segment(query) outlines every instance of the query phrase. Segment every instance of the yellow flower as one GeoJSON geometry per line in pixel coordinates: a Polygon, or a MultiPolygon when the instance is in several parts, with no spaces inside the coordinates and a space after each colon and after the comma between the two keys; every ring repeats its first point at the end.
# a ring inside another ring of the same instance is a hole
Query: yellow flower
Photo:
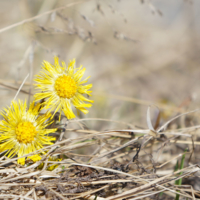
{"type": "MultiPolygon", "coordinates": [[[[60,165],[58,164],[50,164],[50,163],[46,165],[48,166],[47,169],[48,171],[52,171],[58,167],[60,165]]],[[[49,157],[49,159],[47,160],[52,161],[58,161],[56,162],[62,161],[62,158],[53,157],[49,157]]],[[[42,169],[44,165],[44,163],[41,163],[38,167],[38,169],[42,169]]]]}
{"type": "MultiPolygon", "coordinates": [[[[26,104],[19,100],[20,101],[13,101],[10,107],[6,108],[0,113],[4,119],[0,123],[0,152],[7,151],[6,155],[9,157],[14,157],[12,156],[18,155],[18,157],[25,155],[40,149],[45,145],[51,145],[55,138],[47,135],[56,131],[56,129],[44,129],[53,122],[48,120],[51,114],[45,114],[38,116],[41,104],[34,105],[34,102],[30,104],[29,110],[26,104]]],[[[41,158],[38,154],[27,157],[35,162],[41,159],[41,158]]],[[[24,165],[25,163],[25,158],[18,158],[18,163],[24,165]]]]}
{"type": "Polygon", "coordinates": [[[66,67],[65,62],[62,62],[62,66],[59,65],[59,61],[57,57],[55,57],[55,62],[52,66],[48,61],[44,61],[42,69],[40,73],[35,80],[37,83],[35,87],[41,91],[40,93],[36,93],[34,96],[37,101],[45,99],[44,105],[44,109],[50,109],[49,112],[54,111],[54,115],[58,111],[60,111],[60,116],[62,110],[68,119],[76,118],[71,108],[71,104],[75,106],[79,110],[85,114],[89,112],[86,108],[93,106],[88,103],[84,103],[84,101],[92,103],[94,102],[83,96],[84,93],[90,96],[92,91],[88,91],[92,86],[92,84],[84,85],[82,84],[86,83],[89,77],[82,81],[81,80],[85,72],[85,68],[82,69],[82,66],[75,68],[75,60],[69,62],[68,67],[66,67]]]}

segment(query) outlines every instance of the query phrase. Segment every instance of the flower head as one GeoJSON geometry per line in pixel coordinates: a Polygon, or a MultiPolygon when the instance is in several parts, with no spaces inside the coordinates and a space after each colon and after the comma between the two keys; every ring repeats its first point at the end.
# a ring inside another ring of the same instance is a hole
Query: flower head
{"type": "MultiPolygon", "coordinates": [[[[60,165],[58,164],[52,164],[48,163],[47,166],[47,168],[45,168],[49,171],[52,171],[58,167],[60,165]]],[[[62,161],[62,158],[53,157],[49,157],[48,161],[56,161],[54,162],[58,161],[56,162],[62,161]]],[[[42,162],[38,167],[38,169],[42,169],[44,165],[44,162],[42,162]]]]}
{"type": "MultiPolygon", "coordinates": [[[[29,110],[26,104],[19,100],[20,101],[13,101],[10,107],[5,109],[0,113],[4,119],[0,123],[0,152],[7,151],[6,156],[11,157],[17,155],[20,157],[26,154],[28,154],[40,149],[45,145],[51,145],[55,138],[47,135],[57,130],[55,129],[44,129],[52,123],[48,119],[50,116],[50,114],[44,114],[39,116],[40,104],[34,105],[34,102],[30,104],[29,110]]],[[[38,155],[34,155],[29,157],[31,160],[36,161],[42,158],[38,155]]],[[[25,158],[18,158],[18,163],[23,165],[25,162],[25,158]]]]}
{"type": "Polygon", "coordinates": [[[89,77],[81,81],[85,71],[85,68],[82,69],[82,66],[78,68],[75,68],[75,60],[69,62],[68,66],[67,68],[64,62],[62,62],[62,66],[59,65],[58,57],[55,57],[55,62],[52,66],[48,61],[44,61],[43,65],[42,70],[39,75],[37,75],[35,80],[37,83],[35,87],[41,91],[34,95],[36,101],[40,100],[45,99],[44,105],[44,109],[50,109],[49,112],[54,111],[55,114],[57,111],[63,111],[66,117],[69,119],[75,118],[75,115],[72,110],[71,105],[74,105],[75,108],[81,111],[86,114],[88,111],[86,108],[93,106],[90,104],[84,102],[88,102],[92,103],[92,101],[82,95],[86,94],[90,96],[92,91],[88,91],[92,86],[92,84],[84,85],[82,84],[86,83],[89,77]]]}

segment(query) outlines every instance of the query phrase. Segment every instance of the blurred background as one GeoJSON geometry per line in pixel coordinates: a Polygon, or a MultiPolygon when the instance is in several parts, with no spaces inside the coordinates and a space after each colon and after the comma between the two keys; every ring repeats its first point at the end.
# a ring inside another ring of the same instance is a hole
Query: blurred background
{"type": "MultiPolygon", "coordinates": [[[[32,85],[34,75],[39,72],[43,59],[53,63],[55,54],[67,63],[71,59],[76,58],[77,66],[83,65],[86,69],[85,77],[91,76],[88,82],[93,84],[93,96],[94,104],[88,115],[81,115],[80,118],[100,118],[119,121],[146,128],[146,113],[149,105],[155,105],[152,112],[152,120],[156,119],[157,107],[161,112],[161,121],[165,121],[179,113],[198,108],[200,100],[200,58],[199,54],[200,48],[199,36],[200,32],[200,2],[196,0],[134,0],[90,0],[86,1],[52,0],[0,0],[0,109],[10,104],[24,78],[29,74],[28,78],[22,89],[25,93],[21,92],[18,97],[22,99],[29,99],[29,92],[33,93],[34,89],[32,85]]],[[[91,128],[101,130],[125,126],[121,124],[93,120],[86,124],[91,128]]]]}

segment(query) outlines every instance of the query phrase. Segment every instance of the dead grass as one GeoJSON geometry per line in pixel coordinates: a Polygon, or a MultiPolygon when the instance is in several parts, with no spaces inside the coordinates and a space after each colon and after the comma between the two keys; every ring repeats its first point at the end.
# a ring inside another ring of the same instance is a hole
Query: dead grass
{"type": "MultiPolygon", "coordinates": [[[[0,183],[1,193],[0,198],[10,198],[33,199],[111,199],[159,199],[159,195],[163,192],[161,199],[175,198],[179,190],[181,198],[196,199],[200,196],[199,190],[193,189],[199,185],[195,181],[198,176],[200,168],[196,163],[195,153],[198,155],[198,147],[200,143],[193,139],[199,135],[199,127],[189,127],[182,129],[170,129],[164,126],[156,130],[144,129],[133,129],[113,130],[101,132],[90,130],[76,129],[74,130],[65,128],[64,132],[69,133],[78,132],[84,135],[73,139],[63,139],[63,131],[55,144],[45,148],[49,150],[47,155],[39,162],[32,164],[28,160],[26,168],[19,166],[16,162],[17,158],[9,159],[2,157],[0,164],[1,168],[0,172],[1,178],[0,183]],[[184,153],[182,149],[188,148],[183,170],[174,171],[176,161],[180,159],[184,153]],[[58,162],[48,160],[49,157],[58,157],[63,159],[58,162]],[[53,164],[59,165],[52,171],[48,171],[46,168],[53,164]],[[179,186],[175,185],[175,181],[182,178],[184,184],[179,186]],[[43,168],[38,168],[41,162],[44,163],[43,168]],[[187,184],[193,181],[193,184],[187,184]]],[[[167,126],[174,121],[170,121],[167,126]]],[[[73,123],[77,123],[75,119],[73,123]]]]}

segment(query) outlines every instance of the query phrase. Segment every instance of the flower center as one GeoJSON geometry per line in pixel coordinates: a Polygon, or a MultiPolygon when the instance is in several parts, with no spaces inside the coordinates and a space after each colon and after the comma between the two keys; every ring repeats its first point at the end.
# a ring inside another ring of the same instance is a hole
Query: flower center
{"type": "Polygon", "coordinates": [[[30,122],[20,122],[17,126],[15,131],[17,138],[17,139],[19,142],[27,144],[28,143],[32,142],[37,133],[36,130],[35,126],[30,122]]]}
{"type": "Polygon", "coordinates": [[[69,76],[68,75],[65,75],[61,76],[56,79],[54,87],[57,93],[57,95],[63,98],[68,98],[68,99],[72,98],[75,94],[77,90],[77,86],[75,81],[69,76]]]}

